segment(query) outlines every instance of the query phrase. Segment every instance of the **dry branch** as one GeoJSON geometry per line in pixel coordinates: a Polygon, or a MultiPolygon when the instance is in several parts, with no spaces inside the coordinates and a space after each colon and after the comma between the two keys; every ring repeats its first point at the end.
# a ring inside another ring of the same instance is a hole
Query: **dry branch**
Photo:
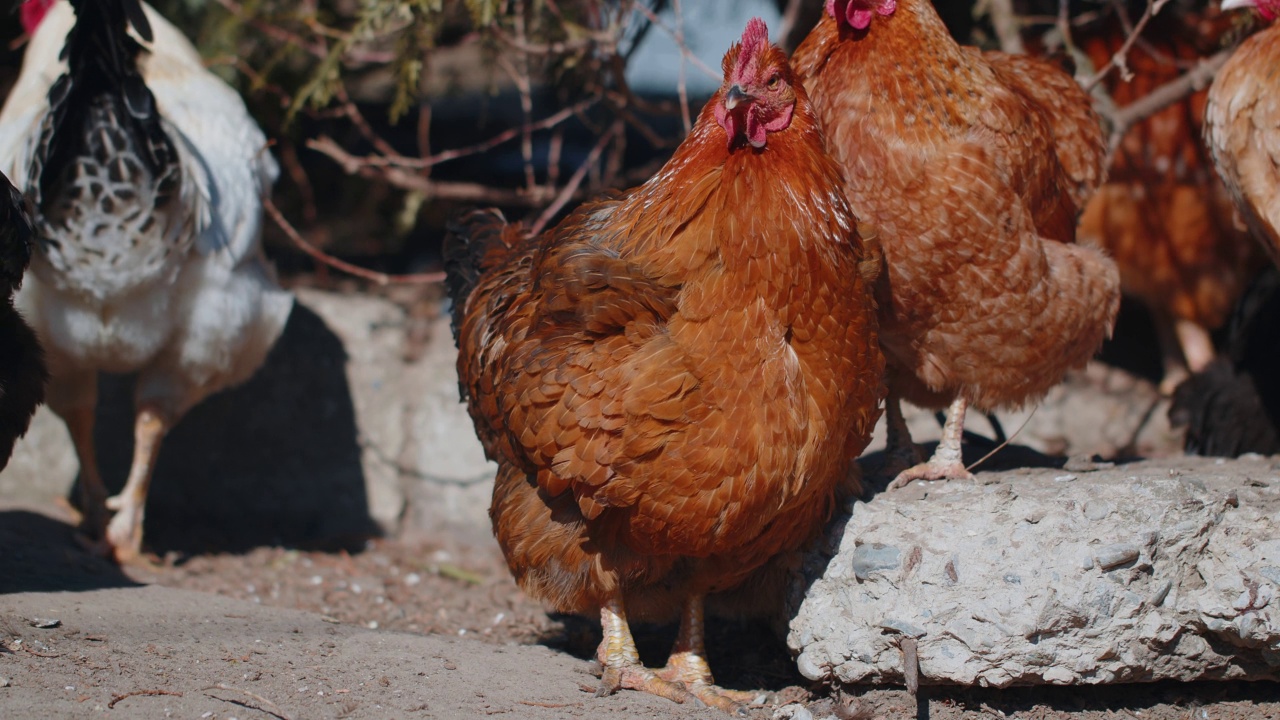
{"type": "Polygon", "coordinates": [[[338,270],[373,282],[379,285],[400,284],[422,284],[444,282],[444,272],[393,275],[370,270],[343,261],[324,252],[306,240],[301,235],[281,213],[269,196],[264,196],[262,202],[266,213],[300,250],[317,261],[338,270]]]}

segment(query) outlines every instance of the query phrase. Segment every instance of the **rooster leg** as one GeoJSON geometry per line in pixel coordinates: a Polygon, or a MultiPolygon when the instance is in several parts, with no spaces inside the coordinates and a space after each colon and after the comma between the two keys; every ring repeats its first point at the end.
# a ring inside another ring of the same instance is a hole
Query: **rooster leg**
{"type": "Polygon", "coordinates": [[[1212,339],[1208,331],[1202,326],[1190,320],[1178,319],[1175,323],[1175,332],[1188,368],[1193,373],[1203,372],[1214,359],[1215,353],[1212,339]]]}
{"type": "Polygon", "coordinates": [[[732,715],[745,715],[745,705],[757,701],[757,693],[726,690],[715,686],[706,658],[704,624],[704,598],[699,595],[692,595],[685,603],[678,635],[666,667],[656,672],[658,676],[668,681],[681,683],[702,702],[732,715]]]}
{"type": "Polygon", "coordinates": [[[168,422],[152,407],[144,406],[139,409],[135,422],[135,440],[134,457],[126,484],[120,494],[107,499],[107,507],[117,512],[107,527],[106,540],[117,562],[122,564],[137,559],[141,553],[143,524],[146,498],[161,440],[168,428],[168,422]]]}
{"type": "Polygon", "coordinates": [[[1165,397],[1171,396],[1176,387],[1189,377],[1188,360],[1184,357],[1180,335],[1177,328],[1179,322],[1165,314],[1158,314],[1153,320],[1161,357],[1163,374],[1158,389],[1160,394],[1165,397]]]}
{"type": "Polygon", "coordinates": [[[79,508],[82,517],[80,529],[92,539],[102,538],[106,526],[107,516],[106,500],[107,492],[98,468],[94,438],[95,407],[91,404],[87,406],[79,406],[67,411],[64,416],[80,465],[78,482],[79,508]]]}
{"type": "Polygon", "coordinates": [[[596,693],[597,697],[609,695],[622,688],[639,690],[663,697],[678,703],[683,703],[696,698],[679,683],[666,680],[642,665],[626,619],[624,606],[620,596],[614,595],[601,609],[603,638],[596,655],[603,666],[601,683],[596,693]]]}
{"type": "Polygon", "coordinates": [[[963,463],[961,445],[967,402],[964,398],[957,398],[950,407],[947,420],[944,426],[941,440],[933,456],[925,463],[919,464],[902,472],[889,484],[888,489],[898,489],[917,479],[937,480],[952,479],[973,479],[973,475],[967,471],[963,463]]]}
{"type": "Polygon", "coordinates": [[[894,476],[922,462],[923,458],[917,445],[913,442],[901,408],[901,399],[891,391],[886,401],[886,447],[884,464],[880,471],[885,476],[894,476]]]}
{"type": "Polygon", "coordinates": [[[94,437],[95,409],[97,402],[97,371],[83,371],[71,368],[55,353],[49,353],[49,365],[52,379],[48,385],[47,400],[49,408],[61,418],[66,425],[79,462],[78,493],[78,509],[81,515],[79,530],[85,537],[81,538],[87,546],[101,538],[105,529],[108,515],[105,503],[107,492],[98,467],[94,437]]]}

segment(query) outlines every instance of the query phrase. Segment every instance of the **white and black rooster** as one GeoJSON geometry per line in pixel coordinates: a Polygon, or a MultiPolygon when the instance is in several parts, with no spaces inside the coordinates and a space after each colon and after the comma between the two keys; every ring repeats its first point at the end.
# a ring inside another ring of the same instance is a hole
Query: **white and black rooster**
{"type": "Polygon", "coordinates": [[[21,17],[31,37],[19,78],[0,115],[0,165],[30,197],[36,210],[37,250],[17,302],[45,347],[51,378],[46,402],[67,424],[78,455],[84,528],[120,563],[140,555],[146,497],[161,439],[183,414],[208,395],[250,378],[280,335],[292,308],[292,297],[279,288],[261,249],[262,195],[279,174],[261,131],[234,90],[205,69],[194,46],[155,10],[137,0],[27,0],[21,17]],[[93,432],[98,372],[137,373],[134,459],[123,491],[108,499],[95,459],[93,432]]]}

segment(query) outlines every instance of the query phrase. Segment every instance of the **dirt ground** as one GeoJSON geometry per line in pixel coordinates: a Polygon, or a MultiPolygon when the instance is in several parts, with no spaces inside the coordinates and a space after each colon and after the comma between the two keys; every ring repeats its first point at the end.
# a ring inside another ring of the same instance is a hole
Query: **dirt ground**
{"type": "MultiPolygon", "coordinates": [[[[356,552],[320,552],[264,547],[242,554],[170,556],[122,571],[85,553],[74,540],[68,511],[57,508],[0,508],[0,717],[259,718],[469,718],[493,715],[520,718],[712,718],[724,715],[631,692],[596,699],[592,654],[600,630],[582,619],[549,617],[510,580],[496,547],[452,552],[431,538],[371,541],[356,552]]],[[[752,718],[861,718],[963,718],[1221,720],[1280,717],[1280,685],[1272,683],[1161,684],[1082,689],[1024,688],[1005,691],[927,687],[915,698],[899,688],[811,688],[795,671],[784,646],[767,627],[720,621],[711,627],[711,663],[722,685],[768,691],[767,703],[750,711],[752,718]]],[[[647,662],[660,665],[674,633],[672,628],[638,628],[637,635],[647,662]]]]}

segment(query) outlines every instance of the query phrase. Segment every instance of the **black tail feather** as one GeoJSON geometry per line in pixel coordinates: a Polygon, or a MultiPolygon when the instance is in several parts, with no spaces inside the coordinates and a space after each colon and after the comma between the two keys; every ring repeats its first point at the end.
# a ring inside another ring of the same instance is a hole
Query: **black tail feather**
{"type": "Polygon", "coordinates": [[[1205,370],[1193,376],[1176,389],[1169,414],[1173,426],[1187,426],[1186,451],[1195,454],[1233,457],[1248,452],[1280,454],[1280,270],[1269,268],[1255,282],[1241,300],[1229,327],[1225,354],[1205,370]]]}
{"type": "Polygon", "coordinates": [[[61,55],[69,67],[49,90],[50,115],[44,127],[29,187],[35,191],[38,206],[50,197],[63,172],[84,150],[86,128],[92,107],[105,101],[120,109],[118,120],[127,130],[133,147],[154,176],[162,175],[175,156],[175,150],[163,130],[154,97],[142,77],[138,67],[138,57],[144,48],[127,32],[130,26],[148,43],[154,36],[139,0],[70,0],[76,14],[76,22],[68,35],[61,55]]]}
{"type": "Polygon", "coordinates": [[[509,224],[499,210],[491,208],[469,211],[451,220],[443,245],[443,252],[446,275],[446,289],[452,304],[451,323],[456,343],[466,309],[467,301],[482,275],[507,257],[514,243],[520,236],[520,227],[509,224]]]}

